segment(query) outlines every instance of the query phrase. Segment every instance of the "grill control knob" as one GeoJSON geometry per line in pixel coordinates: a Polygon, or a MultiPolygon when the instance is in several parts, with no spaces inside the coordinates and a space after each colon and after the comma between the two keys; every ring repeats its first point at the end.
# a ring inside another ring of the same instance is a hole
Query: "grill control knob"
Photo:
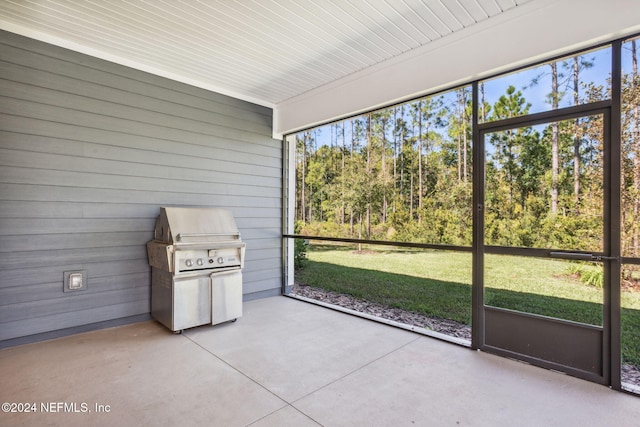
{"type": "Polygon", "coordinates": [[[191,259],[187,259],[185,262],[185,264],[188,268],[189,267],[193,266],[193,261],[191,259]]]}
{"type": "Polygon", "coordinates": [[[218,256],[217,261],[219,264],[223,264],[224,262],[224,261],[223,257],[219,257],[218,256]]]}
{"type": "Polygon", "coordinates": [[[196,262],[198,266],[202,266],[204,263],[203,259],[198,259],[196,262]]]}

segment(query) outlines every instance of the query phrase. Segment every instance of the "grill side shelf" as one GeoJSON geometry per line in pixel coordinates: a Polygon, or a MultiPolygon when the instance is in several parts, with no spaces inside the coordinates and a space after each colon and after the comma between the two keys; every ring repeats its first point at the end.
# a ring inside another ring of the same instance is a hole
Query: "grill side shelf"
{"type": "Polygon", "coordinates": [[[173,257],[174,249],[172,245],[163,242],[153,241],[147,242],[147,252],[150,266],[170,272],[174,272],[173,257]]]}

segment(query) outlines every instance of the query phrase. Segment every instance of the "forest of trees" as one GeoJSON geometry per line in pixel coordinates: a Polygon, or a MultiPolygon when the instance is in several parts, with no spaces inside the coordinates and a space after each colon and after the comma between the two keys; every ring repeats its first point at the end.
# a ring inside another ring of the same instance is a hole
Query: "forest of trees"
{"type": "MultiPolygon", "coordinates": [[[[465,87],[296,134],[296,234],[461,245],[472,245],[472,117],[471,86],[465,87]]],[[[485,243],[489,245],[602,250],[603,210],[603,116],[594,116],[485,134],[485,243]]],[[[581,105],[610,98],[610,66],[600,82],[582,78],[587,71],[597,66],[589,55],[585,54],[536,67],[538,75],[520,88],[510,85],[492,99],[485,95],[486,82],[479,83],[479,122],[493,121],[571,105],[581,105]],[[524,96],[542,89],[547,96],[543,107],[524,96]]],[[[625,70],[623,77],[621,201],[623,256],[640,257],[640,79],[638,71],[636,41],[624,45],[629,70],[625,70]]],[[[515,80],[507,75],[503,81],[515,80]]]]}

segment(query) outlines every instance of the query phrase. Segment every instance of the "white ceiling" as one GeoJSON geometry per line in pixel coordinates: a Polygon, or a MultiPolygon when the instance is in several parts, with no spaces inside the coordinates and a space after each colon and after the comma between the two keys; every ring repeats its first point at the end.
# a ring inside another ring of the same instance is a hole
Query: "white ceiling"
{"type": "Polygon", "coordinates": [[[0,5],[0,20],[12,25],[21,26],[67,44],[118,62],[136,65],[147,70],[156,70],[244,99],[271,106],[419,47],[485,20],[489,19],[530,0],[194,0],[94,0],[1,0],[0,5]]]}
{"type": "Polygon", "coordinates": [[[640,1],[636,0],[0,0],[0,28],[97,57],[252,102],[274,108],[274,135],[344,116],[480,76],[537,58],[640,30],[640,1]]]}

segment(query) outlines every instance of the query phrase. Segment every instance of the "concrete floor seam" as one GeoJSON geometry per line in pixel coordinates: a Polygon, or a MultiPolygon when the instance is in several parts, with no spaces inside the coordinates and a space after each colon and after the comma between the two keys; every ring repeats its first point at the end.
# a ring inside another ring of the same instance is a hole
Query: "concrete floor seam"
{"type": "Polygon", "coordinates": [[[183,333],[182,335],[187,339],[203,350],[211,355],[226,365],[246,378],[266,391],[280,400],[286,405],[278,409],[278,411],[291,404],[290,403],[253,378],[232,365],[228,362],[195,341],[187,335],[183,333]]]}
{"type": "Polygon", "coordinates": [[[245,427],[249,427],[261,421],[282,410],[288,407],[292,408],[294,410],[315,423],[319,426],[324,427],[325,426],[304,412],[297,408],[291,404],[288,404],[288,405],[282,408],[280,408],[256,420],[251,423],[246,425],[245,427]]]}
{"type": "MultiPolygon", "coordinates": [[[[419,336],[404,344],[370,361],[347,373],[341,376],[306,394],[291,402],[291,405],[295,405],[295,403],[307,397],[352,375],[380,360],[394,353],[419,340],[425,338],[419,336]]],[[[298,408],[295,409],[299,410],[298,408]]]]}

